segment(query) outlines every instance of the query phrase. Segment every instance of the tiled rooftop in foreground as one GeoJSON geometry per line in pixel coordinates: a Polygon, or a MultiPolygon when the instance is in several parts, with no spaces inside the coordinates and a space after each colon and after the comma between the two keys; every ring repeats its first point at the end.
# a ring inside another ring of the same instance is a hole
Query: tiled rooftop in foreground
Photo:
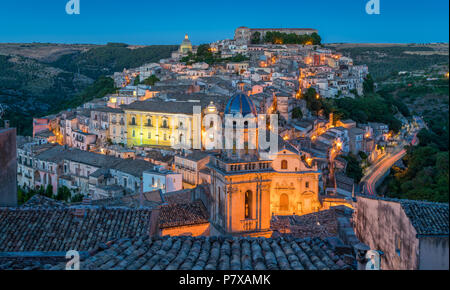
{"type": "Polygon", "coordinates": [[[124,237],[131,237],[148,234],[148,229],[151,211],[146,209],[109,208],[92,206],[81,210],[81,215],[77,216],[77,208],[10,208],[0,209],[0,252],[30,252],[34,251],[51,252],[74,250],[85,251],[92,249],[100,243],[109,241],[124,237]]]}
{"type": "MultiPolygon", "coordinates": [[[[131,239],[125,238],[118,240],[106,247],[99,248],[96,252],[91,252],[91,256],[81,262],[80,269],[85,270],[93,269],[102,270],[120,270],[124,269],[131,270],[348,270],[355,269],[356,263],[352,253],[341,251],[327,240],[318,238],[310,239],[279,238],[273,239],[262,238],[224,237],[189,237],[185,236],[169,237],[153,237],[144,236],[131,239]]],[[[61,263],[51,268],[55,270],[64,269],[65,264],[61,263]]]]}
{"type": "Polygon", "coordinates": [[[400,203],[406,215],[407,215],[416,231],[420,235],[449,235],[449,203],[442,203],[423,201],[381,197],[377,197],[366,195],[360,195],[361,197],[391,202],[400,203]]]}

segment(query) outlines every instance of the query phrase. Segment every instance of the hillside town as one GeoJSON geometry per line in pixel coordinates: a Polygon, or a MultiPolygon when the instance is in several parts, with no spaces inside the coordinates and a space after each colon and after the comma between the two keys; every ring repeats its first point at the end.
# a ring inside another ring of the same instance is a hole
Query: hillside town
{"type": "Polygon", "coordinates": [[[338,269],[361,270],[376,267],[384,269],[448,269],[448,204],[388,198],[377,194],[376,189],[393,164],[400,161],[405,146],[416,146],[418,131],[426,125],[416,115],[412,121],[403,118],[401,130],[395,133],[387,124],[375,122],[359,123],[351,119],[342,119],[319,105],[321,100],[360,97],[370,69],[365,65],[358,65],[349,57],[313,42],[302,44],[264,43],[261,39],[272,32],[318,37],[318,30],[309,28],[257,29],[238,27],[233,38],[198,46],[193,45],[187,33],[170,58],[117,72],[110,76],[114,81],[116,92],[53,115],[33,118],[33,136],[17,136],[6,119],[0,131],[0,159],[5,166],[0,175],[0,269],[66,269],[66,251],[74,250],[82,254],[80,269],[154,269],[207,270],[338,269]],[[356,180],[346,173],[356,157],[358,163],[367,163],[361,180],[356,180]],[[275,151],[260,146],[268,138],[276,144],[275,151]],[[26,195],[30,191],[39,192],[22,202],[18,193],[26,195]],[[222,134],[222,129],[230,129],[233,135],[222,134]],[[232,146],[210,146],[221,143],[232,146]]]}

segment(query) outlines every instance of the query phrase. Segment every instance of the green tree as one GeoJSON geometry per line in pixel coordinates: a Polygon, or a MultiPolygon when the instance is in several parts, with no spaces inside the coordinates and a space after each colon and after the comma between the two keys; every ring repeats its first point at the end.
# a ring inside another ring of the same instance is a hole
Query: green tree
{"type": "Polygon", "coordinates": [[[354,179],[356,183],[359,183],[363,175],[363,171],[357,158],[357,157],[352,154],[350,154],[346,156],[342,156],[347,162],[346,171],[346,175],[354,179]]]}
{"type": "Polygon", "coordinates": [[[366,95],[374,93],[375,88],[374,83],[374,81],[371,75],[369,73],[364,80],[363,85],[363,91],[365,95],[366,95]]]}
{"type": "Polygon", "coordinates": [[[50,183],[49,186],[48,184],[43,195],[50,198],[53,198],[53,187],[50,183]]]}
{"type": "Polygon", "coordinates": [[[321,37],[315,32],[311,34],[312,41],[314,45],[320,45],[321,43],[321,37]]]}
{"type": "Polygon", "coordinates": [[[197,49],[197,53],[196,53],[198,57],[203,58],[207,58],[212,56],[212,51],[211,53],[210,45],[208,44],[200,44],[197,49]]]}
{"type": "Polygon", "coordinates": [[[134,81],[133,85],[136,86],[140,83],[140,77],[138,74],[134,80],[134,81]]]}
{"type": "Polygon", "coordinates": [[[251,37],[251,43],[254,44],[259,44],[261,40],[261,33],[257,31],[253,33],[251,37]]]}
{"type": "Polygon", "coordinates": [[[74,194],[76,195],[72,196],[71,201],[73,203],[77,202],[81,202],[83,200],[84,196],[83,194],[77,193],[79,194],[74,194]]]}
{"type": "Polygon", "coordinates": [[[297,119],[302,119],[303,115],[302,111],[300,107],[295,107],[292,112],[292,118],[297,119]]]}
{"type": "Polygon", "coordinates": [[[146,85],[152,86],[155,85],[156,81],[157,82],[161,80],[154,75],[151,75],[151,76],[145,79],[142,83],[146,85]]]}
{"type": "Polygon", "coordinates": [[[71,197],[71,193],[69,189],[65,186],[61,186],[63,187],[59,187],[57,192],[56,199],[62,201],[69,201],[71,197]]]}

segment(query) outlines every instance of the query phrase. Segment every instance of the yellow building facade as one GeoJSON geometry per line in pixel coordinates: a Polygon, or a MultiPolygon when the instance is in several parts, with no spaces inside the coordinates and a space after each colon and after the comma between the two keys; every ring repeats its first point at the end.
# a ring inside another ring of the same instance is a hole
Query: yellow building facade
{"type": "Polygon", "coordinates": [[[126,140],[127,147],[140,146],[160,146],[178,148],[186,148],[201,149],[201,107],[200,103],[184,102],[143,101],[141,102],[136,102],[124,107],[124,112],[126,120],[125,124],[126,140]],[[197,110],[194,115],[195,106],[197,106],[197,110]]]}
{"type": "Polygon", "coordinates": [[[152,112],[126,111],[127,141],[127,147],[151,145],[162,146],[171,146],[177,143],[187,145],[192,141],[193,135],[193,116],[177,114],[152,112]]]}

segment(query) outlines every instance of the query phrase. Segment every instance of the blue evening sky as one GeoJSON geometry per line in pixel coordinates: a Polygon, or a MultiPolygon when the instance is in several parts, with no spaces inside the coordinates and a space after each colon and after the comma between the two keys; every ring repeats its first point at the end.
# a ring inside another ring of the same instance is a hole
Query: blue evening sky
{"type": "Polygon", "coordinates": [[[365,11],[366,0],[229,0],[219,1],[187,0],[183,1],[175,0],[80,0],[81,15],[68,15],[65,11],[67,0],[0,0],[0,42],[46,42],[69,43],[90,43],[123,42],[131,44],[179,44],[187,32],[193,43],[198,44],[233,37],[234,29],[240,26],[259,28],[266,27],[296,27],[317,28],[324,42],[353,42],[406,43],[449,42],[449,0],[380,0],[381,8],[381,15],[368,15],[365,11]]]}

